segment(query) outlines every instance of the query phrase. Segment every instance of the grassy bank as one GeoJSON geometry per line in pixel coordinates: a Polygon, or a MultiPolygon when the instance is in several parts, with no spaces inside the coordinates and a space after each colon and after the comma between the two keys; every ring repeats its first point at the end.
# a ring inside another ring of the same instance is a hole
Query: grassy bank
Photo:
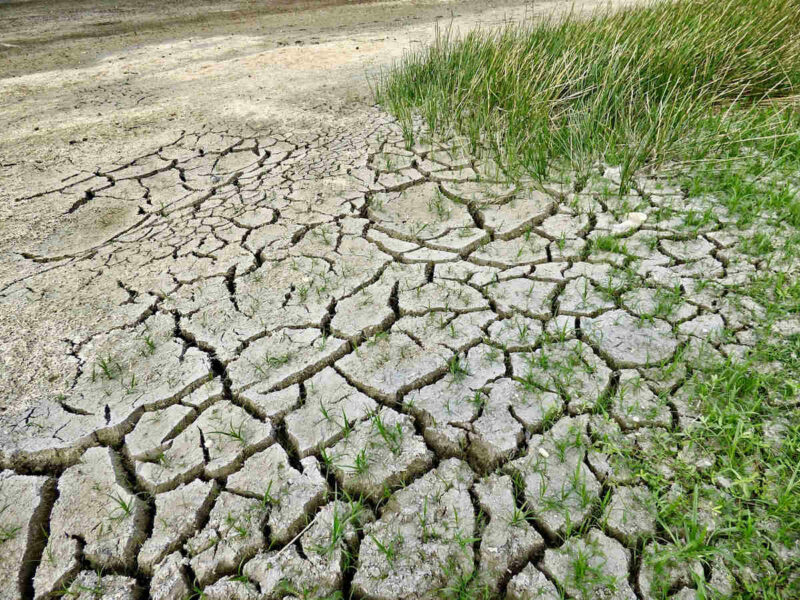
{"type": "Polygon", "coordinates": [[[771,158],[788,154],[796,160],[800,151],[797,113],[792,107],[800,76],[800,4],[794,0],[688,0],[676,2],[661,2],[621,11],[509,26],[493,31],[474,31],[461,38],[442,32],[431,47],[409,55],[377,84],[378,100],[409,126],[412,114],[420,113],[433,135],[450,130],[466,136],[475,147],[490,147],[509,176],[532,175],[543,179],[555,165],[582,172],[598,161],[622,167],[624,177],[648,165],[735,157],[745,144],[771,158]]]}

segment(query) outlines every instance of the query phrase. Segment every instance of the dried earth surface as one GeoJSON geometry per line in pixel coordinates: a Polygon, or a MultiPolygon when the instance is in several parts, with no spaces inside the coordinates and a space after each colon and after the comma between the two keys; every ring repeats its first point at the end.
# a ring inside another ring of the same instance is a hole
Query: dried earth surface
{"type": "MultiPolygon", "coordinates": [[[[664,545],[648,490],[634,468],[615,457],[620,446],[648,449],[700,418],[684,383],[698,363],[747,353],[762,307],[736,290],[759,270],[796,270],[798,265],[754,259],[736,249],[745,233],[714,199],[690,196],[654,175],[620,195],[616,169],[598,167],[588,182],[507,183],[492,161],[467,155],[456,139],[407,145],[395,120],[367,103],[364,71],[387,63],[415,39],[430,39],[432,18],[456,9],[464,25],[501,20],[507,8],[479,11],[474,4],[391,3],[284,14],[245,13],[248,24],[207,16],[161,29],[142,25],[144,40],[128,49],[128,31],[90,38],[81,25],[60,24],[61,37],[42,50],[25,47],[24,29],[45,40],[34,20],[0,30],[11,65],[0,85],[2,101],[0,325],[4,339],[0,380],[0,598],[229,599],[336,597],[337,593],[372,599],[458,597],[459,589],[479,586],[492,598],[694,598],[699,584],[724,595],[734,582],[725,564],[661,564],[655,571],[642,557],[664,545]],[[77,56],[107,39],[125,49],[91,60],[77,56]],[[200,21],[211,31],[178,41],[159,40],[200,21]],[[51,51],[52,70],[34,70],[19,48],[41,58],[51,51]],[[214,28],[256,27],[260,23],[273,33],[219,34],[214,28]],[[402,20],[391,28],[371,23],[388,15],[402,20]],[[56,59],[60,43],[78,54],[56,59]]],[[[709,461],[694,447],[669,447],[669,460],[709,461]]],[[[39,5],[13,2],[0,5],[4,17],[39,5]]],[[[713,489],[713,502],[724,502],[725,489],[713,489]]],[[[779,223],[760,223],[781,236],[779,223]]]]}

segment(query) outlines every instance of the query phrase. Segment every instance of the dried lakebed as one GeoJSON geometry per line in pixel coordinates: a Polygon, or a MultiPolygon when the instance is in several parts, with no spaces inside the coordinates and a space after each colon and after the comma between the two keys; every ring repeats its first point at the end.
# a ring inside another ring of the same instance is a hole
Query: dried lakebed
{"type": "MultiPolygon", "coordinates": [[[[25,254],[33,270],[0,290],[0,300],[24,312],[65,311],[60,345],[68,374],[62,393],[21,399],[0,414],[0,598],[45,598],[62,592],[78,598],[226,599],[332,597],[338,592],[371,599],[457,597],[459,586],[481,586],[489,595],[514,599],[575,597],[656,598],[665,589],[679,598],[692,598],[699,579],[723,592],[734,584],[725,564],[677,563],[655,572],[642,557],[664,545],[649,491],[629,463],[617,459],[612,447],[652,447],[700,418],[684,382],[699,363],[746,354],[765,309],[736,290],[761,271],[797,267],[755,259],[737,250],[742,235],[725,209],[708,198],[690,198],[653,177],[620,196],[614,170],[599,172],[577,191],[572,185],[512,186],[496,180],[496,169],[445,144],[405,146],[399,127],[379,111],[367,111],[363,133],[342,130],[302,136],[265,132],[243,137],[211,132],[189,134],[124,166],[79,175],[48,195],[65,214],[65,228],[25,254]]],[[[669,447],[668,456],[701,466],[710,459],[694,448],[669,447]]]]}

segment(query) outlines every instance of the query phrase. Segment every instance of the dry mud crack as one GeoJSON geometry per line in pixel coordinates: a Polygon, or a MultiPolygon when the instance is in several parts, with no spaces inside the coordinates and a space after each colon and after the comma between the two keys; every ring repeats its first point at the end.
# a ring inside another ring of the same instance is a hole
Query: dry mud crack
{"type": "MultiPolygon", "coordinates": [[[[708,198],[688,198],[655,178],[620,196],[614,169],[600,170],[585,188],[503,184],[491,161],[473,159],[452,143],[406,146],[397,123],[373,109],[360,132],[331,130],[307,135],[258,132],[243,137],[214,132],[190,133],[119,168],[80,174],[46,197],[66,215],[66,228],[25,253],[31,269],[0,289],[0,300],[23,312],[64,311],[57,345],[65,367],[53,393],[21,398],[0,414],[1,598],[45,598],[64,592],[80,598],[178,600],[201,592],[207,600],[334,596],[338,592],[376,599],[435,597],[467,581],[480,582],[491,596],[517,599],[575,597],[652,598],[658,595],[639,555],[659,530],[639,476],[614,460],[610,444],[650,445],[698,416],[680,389],[692,366],[707,357],[738,356],[754,343],[751,326],[763,308],[734,292],[758,270],[773,268],[731,250],[739,238],[728,231],[731,215],[708,198]],[[588,564],[594,579],[575,582],[575,557],[588,564]]],[[[690,598],[699,576],[724,588],[728,571],[681,564],[668,571],[668,589],[690,598]]]]}

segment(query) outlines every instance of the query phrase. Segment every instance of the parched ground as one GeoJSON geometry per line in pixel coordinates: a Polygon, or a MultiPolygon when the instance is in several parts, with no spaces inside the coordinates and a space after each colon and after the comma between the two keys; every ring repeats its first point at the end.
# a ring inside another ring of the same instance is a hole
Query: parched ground
{"type": "MultiPolygon", "coordinates": [[[[456,140],[407,146],[394,119],[361,101],[318,110],[301,100],[272,125],[266,118],[221,128],[199,123],[183,132],[151,122],[137,152],[91,155],[92,163],[57,157],[41,183],[30,179],[33,158],[7,166],[5,252],[0,299],[3,336],[0,417],[0,598],[44,598],[61,593],[80,598],[223,599],[355,597],[372,599],[462,597],[470,590],[505,598],[694,598],[700,585],[725,593],[736,584],[726,565],[676,560],[651,565],[646,556],[669,546],[640,466],[620,448],[661,457],[656,467],[668,479],[681,465],[702,471],[715,461],[713,449],[673,443],[702,419],[689,378],[705,362],[743,357],[754,344],[765,307],[737,291],[755,276],[797,269],[776,252],[747,253],[742,245],[752,238],[715,199],[692,195],[654,174],[621,195],[615,169],[598,167],[588,181],[506,184],[491,161],[468,155],[456,140]]],[[[711,528],[736,491],[722,481],[701,494],[703,524],[711,528]]],[[[111,77],[104,61],[58,75],[111,77]]],[[[777,244],[785,232],[767,219],[757,225],[777,244]]],[[[178,71],[231,67],[182,59],[178,71]]],[[[176,89],[176,112],[200,87],[176,89]]],[[[276,61],[274,50],[230,60],[276,61]]],[[[4,146],[46,149],[21,136],[4,146]]],[[[779,322],[776,335],[796,333],[798,322],[779,322]]],[[[780,444],[787,427],[776,420],[771,439],[780,444]]],[[[48,87],[47,72],[20,76],[48,87]]],[[[7,78],[3,90],[20,90],[20,79],[7,78]]],[[[113,135],[102,133],[98,147],[112,147],[113,135]]],[[[292,67],[282,62],[275,70],[289,78],[292,67]]],[[[325,59],[324,47],[306,57],[325,59]]]]}

